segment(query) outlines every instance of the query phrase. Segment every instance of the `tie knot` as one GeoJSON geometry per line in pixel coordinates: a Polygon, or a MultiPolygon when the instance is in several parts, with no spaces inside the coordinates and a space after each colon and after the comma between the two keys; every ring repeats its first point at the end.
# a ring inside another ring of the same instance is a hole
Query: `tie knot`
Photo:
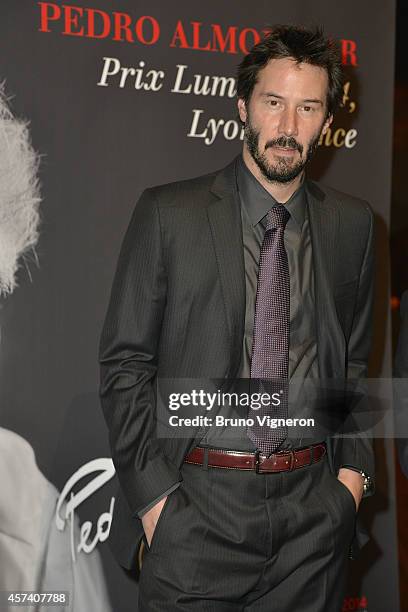
{"type": "Polygon", "coordinates": [[[266,215],[266,230],[281,228],[284,229],[290,217],[290,214],[287,209],[284,205],[279,204],[274,206],[266,215]]]}

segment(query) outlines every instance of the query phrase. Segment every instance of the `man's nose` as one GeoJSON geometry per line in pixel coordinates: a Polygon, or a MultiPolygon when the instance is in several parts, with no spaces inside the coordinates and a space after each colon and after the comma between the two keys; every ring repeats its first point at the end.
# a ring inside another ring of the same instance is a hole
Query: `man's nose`
{"type": "Polygon", "coordinates": [[[279,132],[284,135],[289,136],[294,136],[298,134],[298,117],[296,109],[287,108],[281,116],[281,119],[279,125],[279,132]]]}

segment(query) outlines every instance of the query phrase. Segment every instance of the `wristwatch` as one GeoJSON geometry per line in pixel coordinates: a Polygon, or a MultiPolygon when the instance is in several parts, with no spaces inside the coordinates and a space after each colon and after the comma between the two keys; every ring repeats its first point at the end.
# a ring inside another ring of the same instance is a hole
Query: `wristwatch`
{"type": "Polygon", "coordinates": [[[360,470],[359,472],[363,478],[363,497],[367,496],[371,489],[371,478],[364,471],[360,470]]]}

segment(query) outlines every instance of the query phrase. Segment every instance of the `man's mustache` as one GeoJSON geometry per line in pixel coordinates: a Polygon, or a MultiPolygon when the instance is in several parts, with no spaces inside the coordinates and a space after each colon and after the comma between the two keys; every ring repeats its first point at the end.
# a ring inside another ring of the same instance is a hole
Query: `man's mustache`
{"type": "Polygon", "coordinates": [[[270,140],[266,142],[265,149],[276,146],[284,148],[296,149],[301,155],[303,152],[303,146],[299,143],[292,137],[285,137],[283,136],[276,139],[270,140]]]}

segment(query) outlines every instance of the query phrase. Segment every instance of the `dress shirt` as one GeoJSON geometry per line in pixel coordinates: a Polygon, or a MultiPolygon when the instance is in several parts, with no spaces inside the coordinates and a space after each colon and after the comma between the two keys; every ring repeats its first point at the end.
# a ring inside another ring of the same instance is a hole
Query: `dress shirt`
{"type": "MultiPolygon", "coordinates": [[[[311,240],[305,187],[303,182],[285,205],[291,216],[285,227],[284,240],[288,261],[290,281],[290,305],[289,376],[290,380],[289,401],[289,416],[291,416],[291,407],[298,406],[297,399],[307,397],[307,391],[304,387],[305,379],[318,379],[317,345],[315,327],[314,284],[311,240]]],[[[236,165],[236,177],[241,206],[246,292],[245,322],[242,354],[238,377],[244,379],[249,379],[252,348],[258,270],[261,247],[265,231],[267,211],[279,204],[258,181],[249,170],[240,155],[236,165]]],[[[199,446],[255,451],[254,445],[247,435],[245,427],[226,427],[214,426],[209,429],[199,446]]],[[[288,437],[279,448],[295,448],[302,445],[301,438],[290,438],[290,431],[288,437]]],[[[311,440],[303,442],[307,445],[311,440]]]]}

